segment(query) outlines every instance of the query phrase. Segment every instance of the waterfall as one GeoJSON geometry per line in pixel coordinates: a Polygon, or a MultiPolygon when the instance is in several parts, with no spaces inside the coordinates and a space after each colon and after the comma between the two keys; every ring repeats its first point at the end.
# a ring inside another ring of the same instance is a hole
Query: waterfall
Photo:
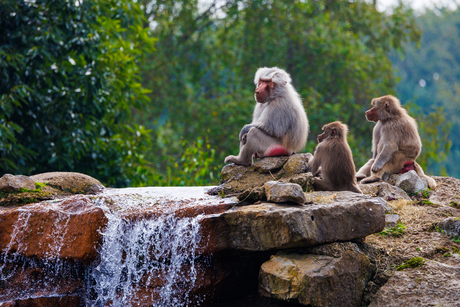
{"type": "MultiPolygon", "coordinates": [[[[199,220],[203,215],[178,218],[177,210],[186,208],[186,203],[172,203],[168,200],[161,200],[141,197],[137,195],[128,195],[107,201],[104,197],[95,203],[105,210],[108,221],[107,225],[102,234],[103,238],[100,250],[101,262],[88,269],[87,276],[88,306],[143,306],[148,302],[155,302],[154,306],[168,307],[177,306],[191,306],[190,293],[195,284],[197,277],[197,269],[195,265],[195,252],[200,238],[199,229],[199,220]],[[155,210],[153,216],[142,218],[137,215],[135,219],[129,218],[129,212],[141,206],[143,211],[155,210]],[[117,203],[117,208],[113,208],[112,203],[117,203]]],[[[192,301],[196,304],[197,298],[192,301]]]]}

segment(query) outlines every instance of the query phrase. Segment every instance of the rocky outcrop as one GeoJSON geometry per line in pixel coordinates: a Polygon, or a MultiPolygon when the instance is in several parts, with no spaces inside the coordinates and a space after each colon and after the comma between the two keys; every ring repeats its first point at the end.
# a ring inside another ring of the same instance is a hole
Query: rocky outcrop
{"type": "Polygon", "coordinates": [[[216,238],[210,238],[209,247],[212,251],[234,249],[252,251],[259,251],[298,247],[304,247],[339,241],[348,241],[365,237],[373,233],[381,231],[385,227],[384,200],[350,192],[316,192],[307,194],[307,202],[311,203],[305,206],[276,204],[272,203],[263,203],[233,208],[219,215],[206,218],[202,221],[204,227],[213,233],[221,234],[216,238]]]}
{"type": "Polygon", "coordinates": [[[369,307],[389,307],[412,306],[458,306],[460,301],[460,267],[448,265],[433,261],[426,261],[424,265],[416,268],[408,268],[400,271],[396,271],[386,284],[378,291],[369,307]]]}
{"type": "Polygon", "coordinates": [[[264,296],[311,306],[360,306],[362,296],[365,286],[369,280],[373,270],[370,262],[366,255],[353,243],[344,244],[347,248],[342,248],[338,254],[336,243],[328,253],[328,248],[324,248],[322,253],[312,254],[297,252],[279,252],[261,266],[259,278],[259,292],[264,296]]]}
{"type": "Polygon", "coordinates": [[[250,167],[246,167],[233,164],[229,164],[224,166],[221,172],[221,178],[222,184],[210,191],[211,195],[237,196],[239,200],[248,202],[260,200],[265,200],[265,192],[262,188],[267,181],[277,181],[287,183],[295,183],[301,186],[303,191],[312,191],[312,174],[304,172],[307,170],[306,158],[304,154],[295,154],[289,157],[284,156],[280,157],[268,157],[259,160],[250,167]]]}

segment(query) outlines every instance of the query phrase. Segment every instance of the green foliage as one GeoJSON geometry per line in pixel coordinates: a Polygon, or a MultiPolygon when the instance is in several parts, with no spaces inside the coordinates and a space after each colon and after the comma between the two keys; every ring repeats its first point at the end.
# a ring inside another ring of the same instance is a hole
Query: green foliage
{"type": "Polygon", "coordinates": [[[405,232],[406,227],[402,222],[398,222],[398,223],[396,226],[389,228],[384,229],[383,231],[379,233],[380,235],[387,236],[399,237],[403,235],[405,232]]]}
{"type": "Polygon", "coordinates": [[[77,171],[89,174],[110,185],[125,185],[138,183],[142,178],[134,166],[141,164],[141,157],[129,158],[132,145],[121,142],[136,134],[144,139],[132,141],[137,144],[149,141],[150,135],[134,127],[128,128],[130,108],[140,106],[148,100],[147,91],[141,87],[138,75],[138,64],[145,52],[152,49],[154,40],[149,37],[143,25],[142,12],[139,5],[128,0],[36,1],[5,0],[0,5],[0,107],[0,173],[8,172],[29,174],[50,171],[77,171]]]}
{"type": "Polygon", "coordinates": [[[414,257],[412,258],[404,264],[400,266],[397,267],[397,271],[401,271],[408,268],[412,268],[419,267],[425,264],[425,259],[421,257],[414,257]]]}

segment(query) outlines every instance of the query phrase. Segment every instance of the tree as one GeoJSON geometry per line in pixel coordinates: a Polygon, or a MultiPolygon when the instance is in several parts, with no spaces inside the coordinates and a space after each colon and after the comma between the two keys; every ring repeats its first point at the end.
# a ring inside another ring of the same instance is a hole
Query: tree
{"type": "Polygon", "coordinates": [[[154,42],[143,25],[143,14],[139,5],[128,0],[42,1],[31,1],[5,0],[0,5],[0,133],[0,172],[30,174],[51,171],[77,171],[89,174],[110,185],[127,185],[142,181],[142,168],[150,168],[143,155],[150,141],[149,132],[140,126],[128,125],[130,108],[139,107],[148,100],[148,91],[142,88],[137,74],[139,62],[147,50],[152,48],[154,42]]]}

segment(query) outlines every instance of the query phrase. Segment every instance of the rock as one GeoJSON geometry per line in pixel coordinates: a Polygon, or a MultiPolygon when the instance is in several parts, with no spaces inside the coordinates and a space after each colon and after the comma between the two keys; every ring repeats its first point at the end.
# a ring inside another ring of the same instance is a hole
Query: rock
{"type": "Polygon", "coordinates": [[[303,173],[294,175],[285,179],[285,178],[278,180],[281,182],[286,182],[298,184],[302,187],[303,191],[310,192],[314,191],[313,186],[313,181],[314,183],[312,172],[307,172],[309,173],[303,173]]]}
{"type": "Polygon", "coordinates": [[[373,196],[378,196],[378,193],[380,185],[383,182],[378,182],[366,184],[361,184],[363,183],[359,182],[358,185],[362,192],[365,194],[373,196]]]}
{"type": "Polygon", "coordinates": [[[400,220],[400,216],[396,214],[386,214],[385,217],[385,228],[391,228],[396,226],[400,220]]]}
{"type": "Polygon", "coordinates": [[[424,190],[428,188],[428,184],[426,178],[422,178],[418,176],[416,172],[413,170],[410,171],[400,175],[399,176],[396,180],[395,185],[403,190],[407,193],[409,193],[413,194],[424,190]]]}
{"type": "Polygon", "coordinates": [[[51,306],[56,307],[79,307],[84,305],[84,299],[78,295],[74,294],[73,295],[57,296],[50,296],[44,297],[44,296],[25,299],[20,299],[4,303],[1,303],[1,306],[4,307],[31,306],[36,307],[47,307],[51,306]]]}
{"type": "MultiPolygon", "coordinates": [[[[234,195],[239,194],[247,190],[251,190],[257,187],[263,187],[264,183],[268,181],[275,180],[278,174],[276,173],[261,173],[254,171],[254,166],[248,167],[241,166],[233,164],[229,164],[224,167],[221,172],[221,178],[223,183],[217,188],[221,191],[219,194],[230,195],[234,195]]],[[[267,159],[265,158],[260,161],[267,159]]]]}
{"type": "Polygon", "coordinates": [[[439,230],[444,233],[450,237],[460,237],[460,221],[458,217],[450,217],[440,222],[435,226],[439,227],[439,230]]]}
{"type": "Polygon", "coordinates": [[[252,189],[248,189],[244,191],[237,196],[238,200],[242,202],[255,202],[261,200],[266,200],[266,196],[264,187],[256,187],[252,189]]]}
{"type": "Polygon", "coordinates": [[[291,156],[290,156],[283,168],[286,174],[291,176],[292,175],[308,172],[308,163],[307,154],[295,154],[291,156]]]}
{"type": "Polygon", "coordinates": [[[269,181],[264,184],[265,193],[268,201],[278,203],[289,202],[293,202],[303,204],[307,200],[301,186],[297,184],[291,183],[284,183],[276,181],[269,181]]]}
{"type": "Polygon", "coordinates": [[[432,178],[436,180],[437,186],[428,199],[433,203],[438,204],[446,206],[451,206],[455,208],[460,209],[460,180],[455,178],[449,177],[441,177],[433,176],[432,178]]]}
{"type": "Polygon", "coordinates": [[[254,163],[253,167],[255,171],[262,173],[265,173],[277,171],[288,161],[289,157],[285,156],[279,156],[275,157],[266,157],[261,159],[254,163]]]}
{"type": "Polygon", "coordinates": [[[45,203],[26,205],[20,208],[0,211],[0,250],[7,254],[15,253],[27,257],[37,257],[38,259],[49,260],[63,259],[89,263],[96,259],[98,246],[101,238],[100,230],[106,225],[107,219],[101,208],[95,206],[89,198],[84,196],[73,196],[57,203],[45,203]]]}
{"type": "Polygon", "coordinates": [[[306,206],[292,206],[284,204],[263,203],[233,208],[220,214],[203,218],[201,222],[203,228],[217,236],[209,238],[207,249],[211,252],[233,249],[252,251],[262,251],[285,248],[313,246],[338,241],[348,241],[358,239],[383,230],[385,225],[385,216],[382,204],[383,200],[379,198],[373,198],[365,195],[349,192],[321,192],[308,193],[318,196],[307,196],[313,204],[306,206]]]}
{"type": "Polygon", "coordinates": [[[411,200],[410,198],[405,191],[395,186],[389,184],[385,182],[381,182],[378,188],[378,195],[387,201],[398,200],[403,199],[407,200],[411,200]]]}
{"type": "Polygon", "coordinates": [[[249,168],[248,168],[244,166],[237,165],[232,163],[233,164],[228,164],[223,167],[221,171],[221,180],[224,182],[231,180],[238,180],[241,176],[249,171],[249,168]]]}
{"type": "Polygon", "coordinates": [[[52,306],[75,307],[84,305],[83,297],[78,296],[85,290],[85,282],[72,273],[78,270],[78,268],[60,264],[59,269],[55,271],[46,269],[46,266],[42,267],[29,267],[22,262],[15,267],[8,264],[2,268],[2,272],[10,272],[9,277],[3,280],[5,287],[0,287],[0,306],[6,306],[1,304],[6,301],[10,301],[11,306],[41,306],[45,307],[52,306]],[[24,293],[27,293],[32,298],[24,298],[24,293]]]}
{"type": "Polygon", "coordinates": [[[261,266],[259,277],[259,291],[262,295],[280,300],[299,303],[303,305],[314,306],[360,306],[363,292],[372,272],[372,268],[369,259],[360,251],[346,250],[338,258],[322,255],[301,254],[296,252],[279,252],[261,266]]]}
{"type": "Polygon", "coordinates": [[[36,185],[34,180],[29,177],[23,175],[19,175],[5,174],[0,178],[0,191],[9,192],[15,192],[21,190],[21,189],[34,190],[36,189],[36,185]]]}
{"type": "Polygon", "coordinates": [[[98,180],[84,174],[72,172],[50,172],[48,173],[44,173],[32,176],[30,178],[37,182],[45,183],[61,191],[67,192],[73,194],[95,194],[101,191],[104,187],[98,180]]]}
{"type": "Polygon", "coordinates": [[[369,307],[389,307],[412,306],[458,306],[460,299],[460,267],[453,266],[429,260],[423,266],[415,268],[410,268],[395,272],[385,285],[379,289],[369,307]]]}

